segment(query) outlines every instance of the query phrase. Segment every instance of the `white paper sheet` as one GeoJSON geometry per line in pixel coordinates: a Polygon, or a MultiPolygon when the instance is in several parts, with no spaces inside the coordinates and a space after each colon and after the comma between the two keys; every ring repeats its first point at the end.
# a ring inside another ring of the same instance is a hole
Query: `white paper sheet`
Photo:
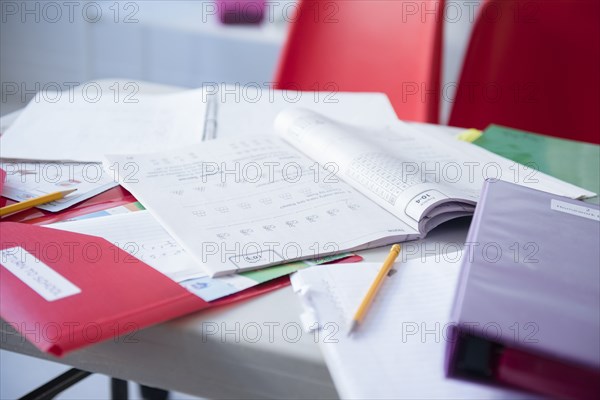
{"type": "Polygon", "coordinates": [[[0,139],[2,158],[34,160],[101,162],[105,153],[123,154],[153,152],[201,142],[203,135],[206,101],[203,89],[191,90],[173,94],[147,95],[132,92],[127,95],[105,90],[98,96],[92,87],[88,92],[81,90],[61,92],[41,92],[36,95],[0,139]]]}
{"type": "Polygon", "coordinates": [[[319,92],[301,92],[290,90],[278,90],[248,86],[244,87],[228,85],[215,94],[216,103],[213,116],[216,120],[216,138],[255,135],[274,133],[273,123],[278,113],[285,109],[300,107],[315,111],[334,119],[345,121],[349,123],[370,128],[384,126],[398,118],[387,96],[382,93],[362,93],[342,92],[329,88],[324,88],[319,92]]]}
{"type": "Polygon", "coordinates": [[[292,285],[299,294],[304,306],[321,328],[320,334],[316,335],[337,388],[342,398],[357,399],[445,399],[449,398],[482,399],[527,398],[524,394],[446,378],[444,371],[444,357],[451,304],[460,266],[460,253],[454,252],[422,259],[414,259],[395,264],[396,273],[387,279],[361,326],[348,338],[347,333],[351,319],[381,265],[377,263],[360,263],[348,265],[317,266],[310,269],[300,271],[292,276],[292,285]]]}

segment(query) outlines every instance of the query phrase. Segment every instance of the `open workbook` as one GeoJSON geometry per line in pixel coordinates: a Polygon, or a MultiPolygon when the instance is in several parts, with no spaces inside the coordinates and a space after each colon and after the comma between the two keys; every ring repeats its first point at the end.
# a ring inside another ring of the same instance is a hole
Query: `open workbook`
{"type": "Polygon", "coordinates": [[[367,248],[424,237],[434,227],[451,219],[472,214],[485,178],[501,179],[574,198],[594,194],[497,156],[475,146],[448,138],[426,135],[399,121],[371,129],[357,128],[304,109],[290,109],[280,113],[275,122],[276,135],[254,136],[215,140],[154,154],[108,155],[104,167],[147,208],[173,237],[213,276],[346,251],[367,248]]]}

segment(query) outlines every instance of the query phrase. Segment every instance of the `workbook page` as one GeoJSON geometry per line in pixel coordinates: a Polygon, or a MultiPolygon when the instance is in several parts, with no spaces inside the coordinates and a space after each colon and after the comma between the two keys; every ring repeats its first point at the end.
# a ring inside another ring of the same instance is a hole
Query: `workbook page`
{"type": "MultiPolygon", "coordinates": [[[[402,129],[393,138],[403,141],[403,152],[391,151],[387,145],[373,138],[381,129],[374,132],[363,131],[352,126],[342,124],[307,110],[292,109],[281,112],[276,120],[276,130],[282,138],[318,162],[336,169],[341,177],[372,200],[404,221],[414,229],[425,233],[426,218],[441,216],[445,214],[456,216],[472,214],[478,189],[475,185],[443,185],[438,179],[424,175],[421,170],[425,162],[441,163],[448,159],[427,142],[420,141],[419,132],[398,121],[402,129]],[[442,206],[437,213],[430,214],[434,208],[442,206]]],[[[382,128],[386,131],[390,128],[382,128]]]]}
{"type": "Polygon", "coordinates": [[[136,85],[127,90],[103,90],[92,85],[85,90],[79,86],[70,91],[60,92],[40,91],[0,139],[2,158],[37,160],[102,162],[104,154],[112,153],[123,154],[153,152],[201,142],[203,134],[205,114],[205,101],[203,89],[199,89],[164,95],[142,95],[136,92],[136,85]]]}
{"type": "Polygon", "coordinates": [[[255,136],[242,139],[222,139],[180,149],[149,155],[108,156],[104,167],[147,208],[173,237],[213,276],[331,254],[404,240],[416,236],[417,232],[337,177],[336,172],[316,163],[277,137],[255,136]]]}
{"type": "Polygon", "coordinates": [[[485,179],[501,179],[537,189],[573,197],[585,195],[590,192],[553,178],[525,166],[505,159],[458,140],[425,134],[400,121],[396,121],[383,128],[366,129],[344,124],[308,110],[290,109],[280,113],[275,122],[276,130],[282,138],[318,162],[338,169],[340,177],[381,206],[403,220],[414,229],[424,233],[443,222],[456,217],[472,214],[485,179]]]}

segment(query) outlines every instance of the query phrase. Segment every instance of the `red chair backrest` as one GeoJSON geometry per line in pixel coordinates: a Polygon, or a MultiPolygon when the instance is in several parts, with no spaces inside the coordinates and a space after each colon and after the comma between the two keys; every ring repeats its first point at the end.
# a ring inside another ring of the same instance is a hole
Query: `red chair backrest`
{"type": "Polygon", "coordinates": [[[483,4],[474,27],[449,121],[449,125],[484,129],[488,124],[493,123],[564,138],[600,143],[600,1],[558,0],[547,1],[533,0],[489,0],[483,4]]]}
{"type": "Polygon", "coordinates": [[[399,118],[424,122],[438,122],[439,115],[440,64],[444,1],[430,0],[415,2],[388,0],[381,1],[371,0],[300,0],[296,16],[292,19],[289,35],[281,57],[278,71],[275,78],[275,88],[314,91],[330,91],[383,92],[387,94],[399,118]]]}

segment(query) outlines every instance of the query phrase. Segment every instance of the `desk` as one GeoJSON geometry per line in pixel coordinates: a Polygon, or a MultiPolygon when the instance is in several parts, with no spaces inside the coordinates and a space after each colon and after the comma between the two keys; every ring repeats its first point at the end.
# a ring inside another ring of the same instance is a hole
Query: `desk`
{"type": "MultiPolygon", "coordinates": [[[[40,352],[2,320],[0,348],[27,355],[53,360],[78,368],[148,385],[209,398],[275,398],[279,399],[310,398],[338,398],[337,393],[316,342],[321,338],[300,331],[301,305],[291,288],[287,287],[244,302],[194,314],[135,332],[132,336],[122,337],[85,348],[58,359],[40,352]]],[[[426,239],[407,244],[405,255],[408,259],[453,250],[464,243],[470,220],[462,218],[445,224],[432,231],[426,239]]],[[[390,250],[386,247],[360,252],[366,261],[382,261],[390,250]]],[[[157,85],[143,85],[144,89],[155,92],[171,90],[157,85]]]]}

